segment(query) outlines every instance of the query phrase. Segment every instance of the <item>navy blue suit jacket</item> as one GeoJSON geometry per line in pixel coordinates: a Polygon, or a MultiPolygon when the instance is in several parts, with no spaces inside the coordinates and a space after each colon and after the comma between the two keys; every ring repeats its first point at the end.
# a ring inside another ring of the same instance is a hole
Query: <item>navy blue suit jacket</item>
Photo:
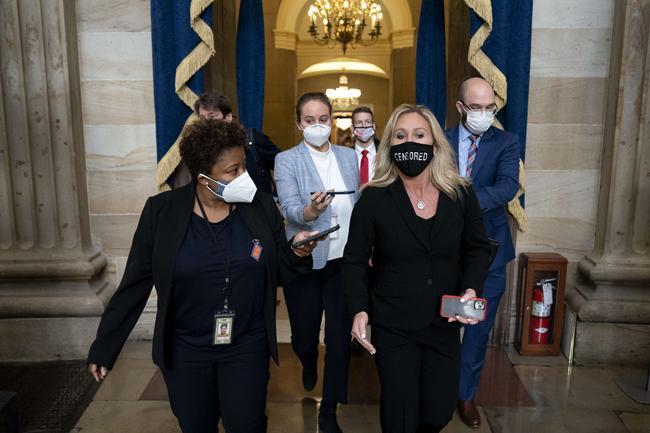
{"type": "MultiPolygon", "coordinates": [[[[484,133],[479,142],[478,153],[473,166],[473,188],[482,211],[483,220],[488,237],[498,241],[499,245],[498,251],[491,266],[492,269],[502,266],[515,258],[514,246],[506,218],[506,204],[513,199],[518,190],[519,168],[519,141],[517,135],[512,133],[501,130],[492,126],[484,133]]],[[[459,137],[459,127],[454,127],[446,131],[447,137],[458,159],[459,137]]]]}

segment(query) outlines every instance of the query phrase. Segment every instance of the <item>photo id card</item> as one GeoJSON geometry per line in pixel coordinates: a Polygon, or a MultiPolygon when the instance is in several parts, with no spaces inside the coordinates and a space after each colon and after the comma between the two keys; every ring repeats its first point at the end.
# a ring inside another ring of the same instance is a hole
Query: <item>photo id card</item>
{"type": "Polygon", "coordinates": [[[232,340],[234,321],[235,315],[234,311],[222,311],[215,314],[214,317],[213,345],[224,345],[231,344],[232,340]]]}

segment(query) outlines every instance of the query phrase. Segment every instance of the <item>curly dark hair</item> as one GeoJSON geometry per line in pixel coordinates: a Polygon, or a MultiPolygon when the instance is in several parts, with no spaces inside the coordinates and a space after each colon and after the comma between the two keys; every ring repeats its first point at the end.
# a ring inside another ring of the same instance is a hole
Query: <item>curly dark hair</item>
{"type": "Polygon", "coordinates": [[[234,122],[227,122],[215,119],[200,119],[185,128],[179,147],[180,153],[190,172],[193,179],[197,177],[199,173],[209,174],[212,168],[224,151],[240,146],[244,146],[246,139],[246,134],[242,126],[234,122]]]}

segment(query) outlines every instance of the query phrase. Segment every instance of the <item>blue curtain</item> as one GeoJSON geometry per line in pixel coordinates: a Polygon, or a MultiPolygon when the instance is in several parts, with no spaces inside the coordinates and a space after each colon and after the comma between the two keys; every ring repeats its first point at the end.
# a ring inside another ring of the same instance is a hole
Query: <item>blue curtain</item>
{"type": "Polygon", "coordinates": [[[262,129],[264,106],[265,62],[264,18],[263,13],[262,0],[242,0],[240,6],[237,35],[236,55],[237,61],[237,90],[240,121],[247,126],[258,130],[262,129]]]}
{"type": "Polygon", "coordinates": [[[416,100],[417,104],[425,105],[432,110],[441,126],[444,128],[446,119],[446,68],[445,43],[444,0],[423,0],[418,28],[416,63],[416,100]]]}
{"type": "MultiPolygon", "coordinates": [[[[151,19],[154,97],[156,125],[157,160],[160,161],[177,139],[187,118],[193,112],[184,102],[180,100],[175,91],[175,75],[177,66],[191,51],[198,44],[200,40],[190,26],[189,1],[167,0],[151,0],[151,19]]],[[[204,72],[198,71],[189,82],[189,87],[197,94],[203,93],[204,87],[204,72]]],[[[208,7],[201,16],[210,26],[212,22],[212,8],[208,7]]]]}
{"type": "MultiPolygon", "coordinates": [[[[483,46],[483,50],[493,62],[506,76],[508,92],[506,105],[500,112],[498,117],[505,129],[518,134],[520,141],[520,151],[521,159],[525,160],[526,135],[527,127],[531,48],[532,9],[533,5],[532,0],[492,0],[493,24],[493,30],[483,46]]],[[[482,25],[482,20],[471,11],[471,35],[482,25]]]]}

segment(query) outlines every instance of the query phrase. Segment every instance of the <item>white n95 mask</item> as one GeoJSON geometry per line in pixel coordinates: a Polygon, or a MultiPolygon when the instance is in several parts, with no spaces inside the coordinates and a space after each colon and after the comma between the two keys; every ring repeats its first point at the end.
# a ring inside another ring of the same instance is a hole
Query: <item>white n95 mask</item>
{"type": "Polygon", "coordinates": [[[257,187],[247,171],[246,171],[229,182],[223,182],[212,178],[202,173],[198,175],[214,182],[218,185],[216,190],[212,189],[208,184],[204,186],[217,197],[228,203],[251,203],[257,191],[257,187]]]}
{"type": "Polygon", "coordinates": [[[309,126],[303,129],[303,136],[306,142],[314,146],[319,147],[325,144],[328,140],[331,133],[331,127],[327,125],[321,124],[317,124],[309,126]]]}

